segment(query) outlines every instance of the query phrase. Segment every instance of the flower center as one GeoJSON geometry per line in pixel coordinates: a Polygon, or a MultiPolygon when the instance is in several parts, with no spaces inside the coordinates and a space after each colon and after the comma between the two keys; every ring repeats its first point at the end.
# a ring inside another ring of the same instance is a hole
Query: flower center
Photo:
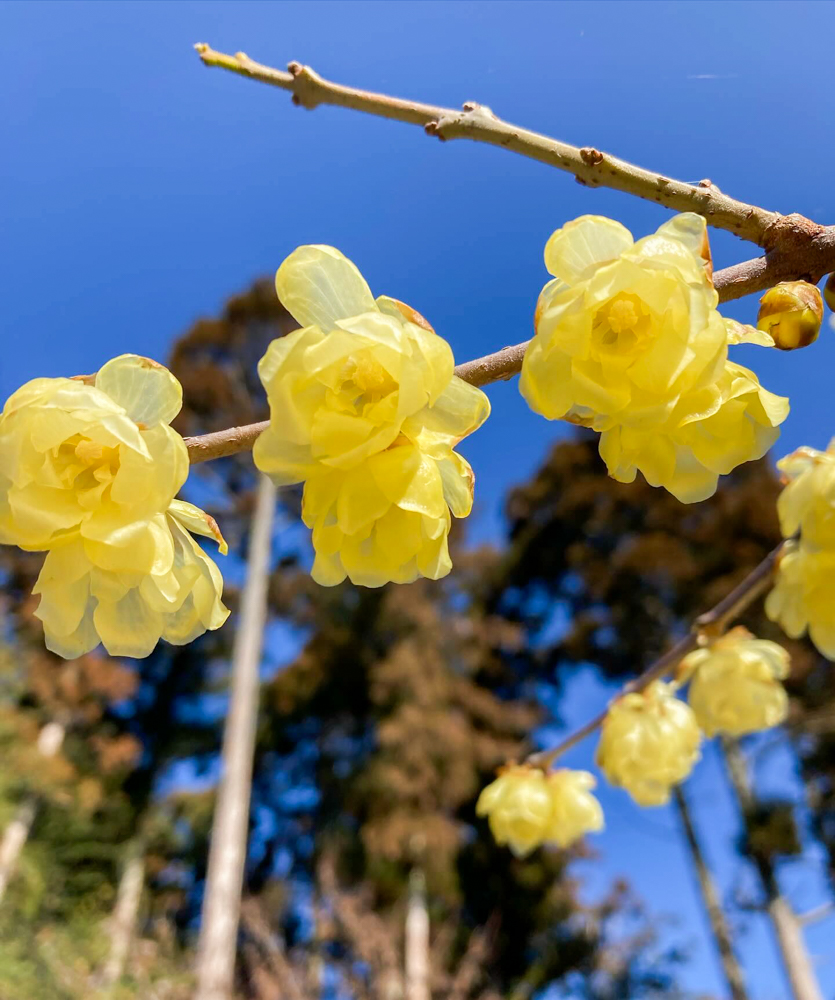
{"type": "Polygon", "coordinates": [[[104,491],[109,487],[119,468],[119,448],[104,446],[77,433],[52,450],[53,467],[58,477],[65,487],[74,490],[79,503],[83,507],[91,509],[101,503],[104,491]]]}
{"type": "Polygon", "coordinates": [[[638,321],[638,314],[634,304],[629,299],[623,298],[616,298],[609,307],[607,318],[610,327],[615,334],[619,334],[629,329],[630,330],[635,327],[638,321]]]}
{"type": "Polygon", "coordinates": [[[371,356],[363,354],[356,357],[348,359],[344,364],[340,373],[339,393],[349,396],[354,405],[360,408],[377,402],[397,389],[397,384],[385,368],[371,356]]]}
{"type": "Polygon", "coordinates": [[[651,325],[647,309],[636,295],[621,292],[599,310],[594,320],[593,333],[598,349],[608,355],[628,355],[647,346],[651,333],[651,325]]]}

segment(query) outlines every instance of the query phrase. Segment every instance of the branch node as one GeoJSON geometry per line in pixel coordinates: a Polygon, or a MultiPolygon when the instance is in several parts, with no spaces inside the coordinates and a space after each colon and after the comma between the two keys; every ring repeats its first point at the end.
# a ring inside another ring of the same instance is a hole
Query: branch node
{"type": "Polygon", "coordinates": [[[786,215],[778,215],[772,223],[766,228],[763,238],[763,245],[767,253],[778,252],[782,253],[795,251],[808,246],[812,239],[825,231],[824,227],[797,213],[786,215]]]}
{"type": "Polygon", "coordinates": [[[295,105],[301,106],[312,111],[322,103],[319,97],[322,79],[311,67],[302,64],[297,61],[292,61],[287,65],[287,70],[293,78],[293,93],[292,100],[295,105]]]}
{"type": "Polygon", "coordinates": [[[584,147],[580,149],[580,155],[585,164],[591,166],[595,166],[599,164],[603,161],[604,157],[603,153],[593,147],[584,147]]]}

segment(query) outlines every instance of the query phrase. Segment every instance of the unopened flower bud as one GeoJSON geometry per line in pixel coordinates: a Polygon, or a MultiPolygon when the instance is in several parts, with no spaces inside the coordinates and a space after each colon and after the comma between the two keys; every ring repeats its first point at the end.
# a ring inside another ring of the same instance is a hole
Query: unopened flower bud
{"type": "Polygon", "coordinates": [[[757,328],[773,336],[776,347],[783,350],[791,350],[809,345],[817,339],[823,318],[823,304],[821,294],[817,287],[805,281],[780,282],[761,297],[757,323],[757,328]]]}
{"type": "Polygon", "coordinates": [[[824,287],[823,298],[829,308],[832,312],[835,312],[835,271],[828,276],[828,277],[824,287]]]}
{"type": "Polygon", "coordinates": [[[707,648],[697,650],[685,657],[680,666],[692,679],[687,699],[707,737],[722,733],[739,736],[779,725],[786,717],[788,705],[786,692],[781,682],[789,673],[789,655],[783,647],[773,642],[756,639],[744,627],[732,630],[707,648]]]}
{"type": "Polygon", "coordinates": [[[671,787],[686,778],[699,758],[700,731],[694,714],[688,705],[676,698],[673,686],[656,681],[643,691],[622,696],[611,705],[602,729],[595,760],[612,784],[623,787],[639,805],[663,805],[669,800],[671,787]]]}
{"type": "Polygon", "coordinates": [[[543,843],[552,843],[565,848],[590,831],[603,829],[603,814],[599,804],[590,791],[595,785],[595,778],[589,772],[561,769],[546,775],[543,771],[523,764],[506,767],[498,778],[482,791],[476,806],[477,816],[487,816],[492,835],[500,846],[507,845],[517,857],[524,857],[543,843]]]}

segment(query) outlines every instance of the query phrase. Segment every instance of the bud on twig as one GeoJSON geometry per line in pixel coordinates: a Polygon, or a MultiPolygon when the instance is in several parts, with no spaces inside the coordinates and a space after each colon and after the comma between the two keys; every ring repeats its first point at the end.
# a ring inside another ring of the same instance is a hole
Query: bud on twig
{"type": "Polygon", "coordinates": [[[832,312],[835,312],[835,271],[828,276],[828,277],[824,287],[823,297],[827,305],[832,312]]]}
{"type": "Polygon", "coordinates": [[[773,337],[776,347],[783,350],[791,350],[809,345],[817,339],[821,326],[823,314],[823,304],[821,294],[817,287],[805,281],[780,282],[761,297],[757,323],[758,329],[765,331],[773,337]]]}

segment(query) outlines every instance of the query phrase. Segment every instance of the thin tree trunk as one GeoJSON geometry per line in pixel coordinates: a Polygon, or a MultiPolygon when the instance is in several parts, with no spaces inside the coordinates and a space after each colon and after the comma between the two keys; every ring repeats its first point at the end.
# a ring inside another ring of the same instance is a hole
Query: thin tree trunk
{"type": "Polygon", "coordinates": [[[741,967],[734,949],[730,931],[711,872],[705,860],[695,831],[687,802],[681,787],[674,787],[674,798],[677,806],[699,884],[704,905],[715,941],[724,975],[733,1000],[749,1000],[741,967]]]}
{"type": "Polygon", "coordinates": [[[124,972],[134,934],[145,878],[144,841],[138,837],[129,843],[125,865],[119,883],[116,900],[110,926],[111,939],[110,952],[102,973],[102,985],[106,988],[111,988],[120,980],[124,972]]]}
{"type": "Polygon", "coordinates": [[[263,475],[259,482],[249,545],[247,578],[241,600],[240,617],[233,647],[231,699],[223,737],[222,774],[214,815],[199,945],[196,1000],[232,1000],[242,885],[247,846],[253,758],[258,706],[259,676],[266,612],[272,526],[275,504],[275,486],[263,475]]]}
{"type": "MultiPolygon", "coordinates": [[[[15,873],[20,855],[29,835],[37,811],[38,801],[36,795],[29,795],[20,805],[15,815],[4,832],[0,848],[0,901],[2,901],[8,885],[15,873]]],[[[66,732],[66,727],[61,723],[54,721],[46,724],[39,733],[37,744],[40,753],[45,757],[53,757],[60,751],[66,732]]]]}
{"type": "Polygon", "coordinates": [[[425,876],[421,869],[415,867],[410,874],[409,898],[405,929],[405,964],[406,1000],[430,1000],[429,981],[429,933],[430,929],[427,905],[425,876]]]}
{"type": "MultiPolygon", "coordinates": [[[[794,1000],[823,1000],[813,965],[804,940],[801,923],[794,911],[781,894],[771,858],[762,853],[758,852],[750,855],[758,871],[766,900],[766,908],[773,925],[778,946],[790,985],[794,1000]]],[[[736,795],[746,830],[750,832],[750,821],[756,806],[756,802],[749,778],[745,760],[737,742],[728,738],[722,738],[721,743],[731,783],[736,795]]]]}

